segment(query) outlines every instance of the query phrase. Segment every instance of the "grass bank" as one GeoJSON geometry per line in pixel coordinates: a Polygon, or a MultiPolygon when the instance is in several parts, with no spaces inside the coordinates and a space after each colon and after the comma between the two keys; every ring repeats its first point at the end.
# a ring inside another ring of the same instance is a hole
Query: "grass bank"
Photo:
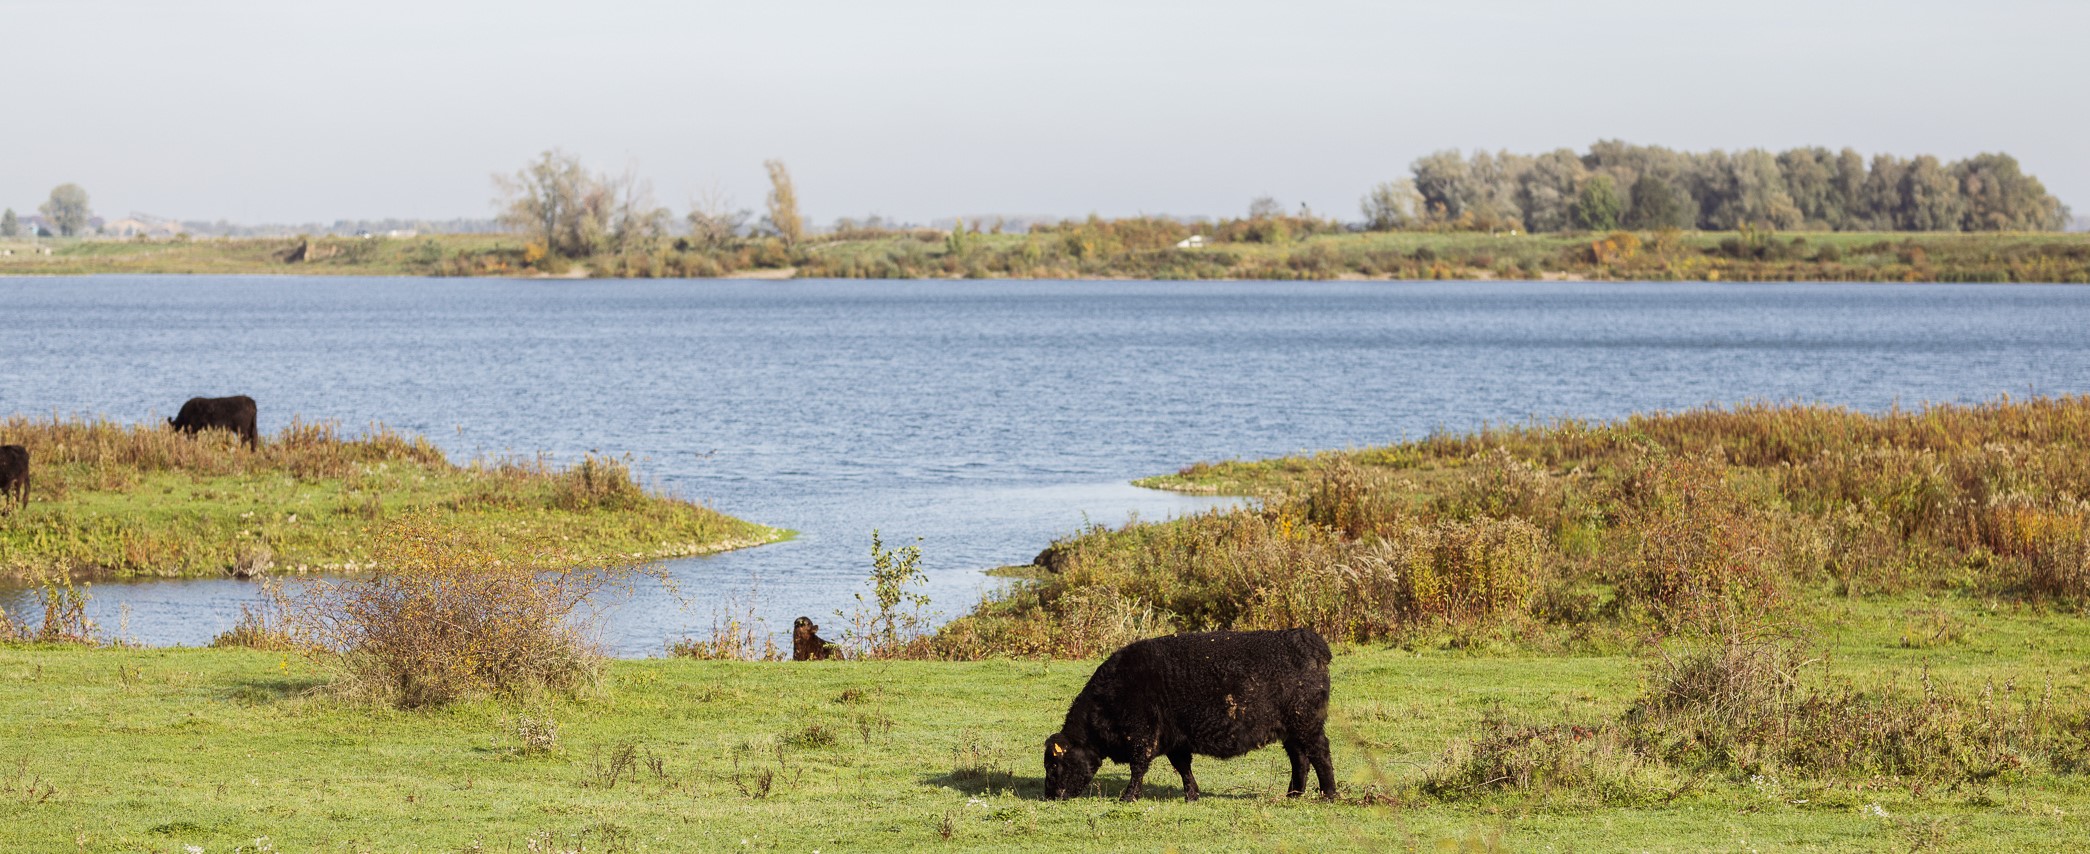
{"type": "MultiPolygon", "coordinates": [[[[1850,784],[1762,768],[1754,775],[1651,771],[1633,788],[1601,796],[1567,778],[1526,788],[1441,791],[1469,761],[1460,745],[1489,721],[1505,717],[1590,722],[1619,717],[1646,688],[1641,664],[1622,654],[1537,655],[1508,650],[1341,648],[1333,666],[1332,735],[1342,800],[1284,800],[1284,754],[1273,747],[1233,761],[1198,760],[1204,800],[1186,805],[1166,768],[1149,775],[1149,800],[1127,805],[1103,796],[1043,803],[1038,750],[1095,662],[612,662],[598,690],[531,701],[477,701],[406,713],[336,700],[297,656],[241,650],[146,650],[0,646],[0,845],[12,851],[259,851],[562,851],[1237,850],[1578,849],[2049,850],[2089,841],[2090,788],[2079,775],[2053,772],[2044,753],[2005,773],[1944,781],[1880,774],[1850,784]]],[[[1829,628],[1833,678],[1871,690],[1974,692],[2009,681],[2079,698],[2090,626],[2077,616],[2030,613],[1967,598],[1907,596],[1827,603],[1809,619],[1829,628]],[[1910,646],[1906,627],[1943,620],[1964,627],[1944,640],[1910,646]]],[[[1124,768],[1107,764],[1101,777],[1104,796],[1124,786],[1124,768]]]]}
{"type": "Polygon", "coordinates": [[[1457,232],[1303,233],[1295,238],[1282,228],[1235,229],[1198,248],[1176,248],[1194,229],[1172,221],[1138,219],[1073,223],[1026,234],[967,233],[958,239],[943,231],[857,232],[820,236],[791,247],[771,239],[746,240],[712,248],[665,240],[644,250],[572,261],[543,255],[514,235],[435,235],[412,238],[267,238],[192,240],[60,240],[0,242],[0,275],[131,273],[466,276],[567,276],[701,278],[789,274],[806,278],[1253,279],[1576,279],[1665,281],[2090,282],[2090,235],[2069,233],[1643,232],[1524,234],[1457,232]]]}
{"type": "Polygon", "coordinates": [[[35,473],[27,506],[0,516],[0,574],[25,578],[54,572],[75,577],[206,576],[235,571],[252,573],[354,570],[372,562],[375,533],[389,520],[412,518],[428,532],[489,543],[491,557],[513,561],[556,555],[561,563],[596,565],[699,554],[775,541],[787,533],[736,519],[702,506],[645,491],[622,459],[591,456],[569,467],[541,459],[452,463],[425,440],[374,427],[357,437],[344,437],[333,425],[294,423],[249,452],[218,430],[188,437],[156,425],[130,425],[101,420],[16,417],[0,419],[0,441],[28,447],[35,473]]]}

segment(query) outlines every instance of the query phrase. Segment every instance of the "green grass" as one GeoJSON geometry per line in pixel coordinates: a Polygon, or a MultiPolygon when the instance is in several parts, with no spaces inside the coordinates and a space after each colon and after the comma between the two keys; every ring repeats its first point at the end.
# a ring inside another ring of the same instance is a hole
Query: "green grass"
{"type": "Polygon", "coordinates": [[[510,561],[548,554],[569,565],[592,566],[697,554],[776,541],[789,533],[740,520],[707,507],[641,490],[624,460],[591,457],[570,468],[539,460],[453,464],[425,441],[377,429],[362,438],[341,438],[330,426],[294,424],[253,451],[238,447],[227,433],[182,436],[157,427],[16,417],[0,421],[0,437],[29,446],[34,468],[30,502],[0,516],[0,572],[24,578],[54,572],[78,576],[211,576],[236,567],[287,572],[351,570],[369,565],[385,525],[405,519],[448,536],[489,543],[490,554],[510,561]]]}
{"type": "Polygon", "coordinates": [[[1182,251],[1172,246],[1190,227],[1166,221],[1131,220],[1078,226],[1056,233],[971,235],[964,250],[954,253],[938,231],[898,232],[878,236],[816,237],[793,248],[766,238],[708,251],[665,241],[651,250],[565,262],[528,262],[520,235],[434,235],[412,238],[313,238],[309,260],[287,261],[304,240],[296,238],[0,241],[0,275],[135,273],[352,275],[729,277],[755,270],[789,270],[802,277],[885,278],[1436,279],[1536,279],[1927,282],[2090,282],[2090,235],[2072,233],[1734,232],[1640,232],[1623,246],[1615,233],[1494,234],[1470,232],[1335,233],[1306,236],[1274,243],[1227,241],[1182,251]],[[53,247],[51,256],[34,252],[38,244],[53,247]]]}
{"type": "Polygon", "coordinates": [[[448,234],[408,238],[356,238],[322,237],[312,239],[313,261],[285,260],[305,240],[297,238],[157,239],[46,239],[39,241],[0,238],[0,249],[13,249],[13,255],[0,256],[0,275],[142,274],[415,275],[527,275],[520,265],[523,241],[512,235],[448,234]],[[48,256],[34,251],[38,245],[52,248],[48,256]]]}
{"type": "MultiPolygon", "coordinates": [[[[1166,767],[1149,774],[1149,799],[1129,806],[1098,797],[1042,803],[1037,753],[1094,662],[850,662],[807,664],[665,660],[614,662],[600,688],[576,697],[477,702],[408,713],[334,700],[302,658],[241,650],[151,650],[0,647],[0,846],[11,851],[227,851],[265,837],[280,851],[1028,850],[1439,850],[1464,844],[1509,850],[1902,849],[1937,842],[1956,850],[2054,850],[2089,841],[2090,781],[2046,773],[1930,787],[1892,778],[1840,783],[1716,774],[1691,784],[1676,775],[1673,800],[1595,807],[1571,792],[1511,792],[1449,802],[1416,795],[1415,786],[1452,741],[1467,736],[1490,710],[1526,719],[1587,721],[1616,716],[1639,690],[1637,663],[1624,655],[1542,656],[1513,650],[1341,649],[1333,667],[1332,733],[1342,801],[1284,800],[1284,755],[1273,747],[1230,761],[1198,760],[1205,800],[1186,805],[1166,767]],[[517,718],[556,723],[556,744],[539,752],[526,747],[517,718]]],[[[1908,688],[1926,671],[1943,686],[2052,682],[2057,694],[2080,699],[2089,680],[2090,620],[1966,598],[1828,601],[1805,617],[1829,645],[1833,680],[1908,688]],[[1954,638],[1919,649],[1903,644],[1909,625],[1965,624],[1954,638]]],[[[1122,766],[1105,765],[1102,788],[1112,795],[1125,783],[1122,766]]]]}

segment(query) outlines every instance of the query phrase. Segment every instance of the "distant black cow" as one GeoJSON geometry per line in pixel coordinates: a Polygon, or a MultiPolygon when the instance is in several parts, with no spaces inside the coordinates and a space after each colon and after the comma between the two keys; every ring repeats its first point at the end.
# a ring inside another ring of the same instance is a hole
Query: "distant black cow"
{"type": "Polygon", "coordinates": [[[795,619],[793,631],[793,661],[823,660],[838,657],[838,650],[835,645],[817,636],[818,626],[811,621],[809,617],[802,616],[795,619]]]}
{"type": "Polygon", "coordinates": [[[1121,798],[1127,802],[1141,797],[1143,778],[1153,758],[1165,755],[1181,776],[1186,801],[1200,796],[1191,768],[1193,753],[1229,759],[1274,742],[1282,742],[1291,762],[1288,796],[1304,792],[1306,765],[1312,763],[1324,798],[1336,796],[1330,749],[1324,731],[1330,687],[1328,664],[1332,656],[1324,640],[1309,628],[1276,631],[1217,632],[1160,637],[1136,642],[1113,653],[1095,672],[1070,707],[1061,731],[1046,740],[1044,757],[1046,798],[1061,799],[1082,794],[1105,758],[1130,765],[1130,781],[1121,798]]]}
{"type": "Polygon", "coordinates": [[[232,431],[241,437],[250,448],[258,447],[256,402],[246,395],[217,398],[192,398],[185,402],[175,418],[167,419],[170,426],[183,433],[194,433],[207,429],[222,429],[232,431]]]}
{"type": "Polygon", "coordinates": [[[26,505],[30,480],[30,457],[26,447],[19,445],[0,445],[0,507],[11,505],[26,505]]]}

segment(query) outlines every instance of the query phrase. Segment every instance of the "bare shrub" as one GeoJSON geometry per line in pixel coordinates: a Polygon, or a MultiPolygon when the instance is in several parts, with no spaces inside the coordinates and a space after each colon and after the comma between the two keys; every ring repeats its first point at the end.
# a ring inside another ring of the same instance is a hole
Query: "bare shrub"
{"type": "Polygon", "coordinates": [[[788,733],[780,739],[784,744],[803,749],[812,749],[836,746],[840,740],[839,732],[832,727],[816,722],[795,731],[788,733]]]}
{"type": "Polygon", "coordinates": [[[488,544],[454,534],[438,534],[436,528],[417,519],[388,523],[373,546],[379,569],[367,575],[310,582],[287,596],[282,604],[292,631],[340,669],[345,689],[406,708],[437,705],[480,694],[525,694],[540,690],[569,690],[594,681],[599,655],[585,640],[573,614],[591,595],[620,579],[624,572],[564,569],[550,554],[529,565],[492,559],[488,544]]]}

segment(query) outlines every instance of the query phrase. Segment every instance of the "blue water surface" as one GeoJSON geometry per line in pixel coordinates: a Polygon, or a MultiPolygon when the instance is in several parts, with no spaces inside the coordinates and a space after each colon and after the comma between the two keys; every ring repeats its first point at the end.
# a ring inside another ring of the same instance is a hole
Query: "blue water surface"
{"type": "MultiPolygon", "coordinates": [[[[1135,489],[1127,481],[1194,462],[1376,444],[1499,423],[1763,400],[1827,402],[1869,410],[2012,395],[2090,392],[2090,289],[2062,286],[1599,283],[1358,283],[598,281],[102,276],[0,279],[0,414],[89,414],[129,421],[168,416],[190,395],[251,394],[269,432],[296,416],[425,433],[454,458],[544,452],[568,462],[589,451],[632,455],[645,482],[744,518],[800,531],[789,543],[669,564],[687,601],[646,593],[612,607],[602,640],[619,656],[659,654],[667,642],[750,608],[780,632],[800,613],[826,623],[862,589],[872,528],[894,544],[920,539],[935,609],[960,614],[995,584],[981,569],[1026,561],[1053,538],[1083,526],[1196,512],[1220,501],[1135,489]]],[[[96,584],[94,610],[105,629],[151,644],[200,644],[230,625],[253,588],[229,579],[96,584]]]]}

